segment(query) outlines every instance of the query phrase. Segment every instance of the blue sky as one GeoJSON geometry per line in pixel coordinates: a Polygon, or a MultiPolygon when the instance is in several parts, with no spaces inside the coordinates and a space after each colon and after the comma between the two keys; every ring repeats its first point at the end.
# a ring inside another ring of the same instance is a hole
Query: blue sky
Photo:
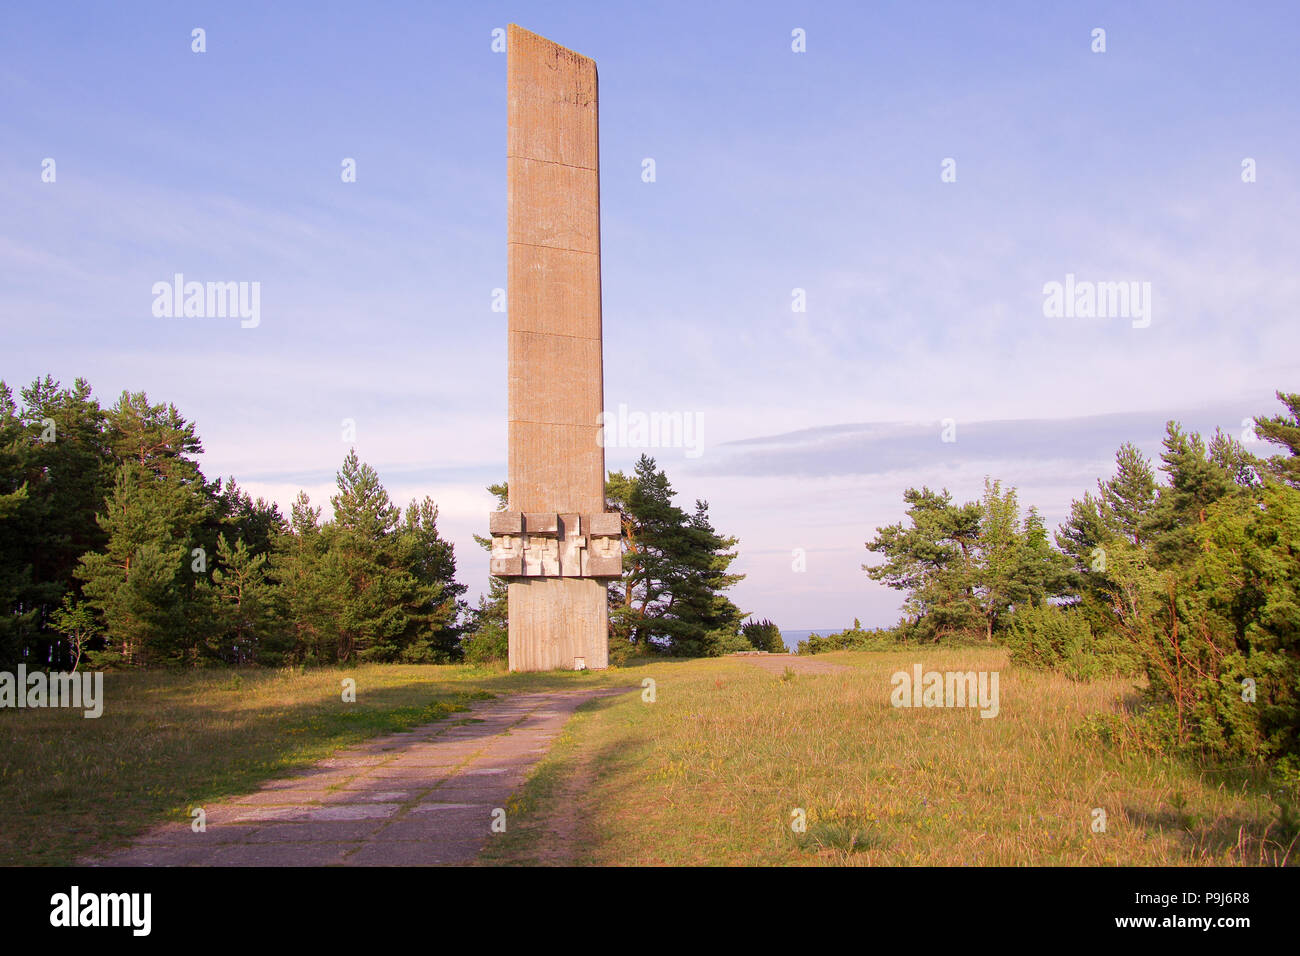
{"type": "MultiPolygon", "coordinates": [[[[703,454],[650,448],[685,499],[708,498],[718,528],[741,537],[739,604],[790,629],[890,623],[899,601],[859,571],[875,526],[898,520],[908,485],[948,486],[961,499],[977,497],[986,474],[1011,483],[1055,525],[1129,438],[1155,453],[1166,418],[1240,434],[1242,418],[1276,411],[1273,389],[1299,390],[1300,186],[1295,57],[1300,21],[1289,4],[539,3],[26,5],[7,11],[0,51],[0,376],[16,387],[42,374],[89,378],[106,405],[125,387],[176,403],[200,427],[204,468],[287,505],[299,487],[324,504],[344,454],[341,420],[356,420],[356,445],[398,501],[432,494],[472,590],[485,586],[487,561],[470,540],[492,503],[482,486],[505,476],[505,315],[491,310],[493,290],[505,286],[505,55],[491,51],[492,31],[512,21],[594,58],[599,63],[606,407],[698,415],[703,454]],[[192,280],[261,282],[261,322],[153,317],[151,286],[180,272],[192,280]],[[1065,279],[1151,282],[1153,320],[1045,318],[1042,286],[1065,279]],[[357,160],[357,182],[340,181],[343,158],[357,160]],[[191,52],[192,28],[206,30],[206,53],[191,52]],[[793,29],[806,30],[807,53],[791,52],[793,29]],[[957,442],[940,442],[942,419],[956,422],[957,442]],[[941,162],[956,160],[956,182],[940,182],[941,162]],[[1257,181],[1241,182],[1242,159],[1255,160],[1257,181]],[[791,311],[794,288],[806,290],[807,312],[791,311]],[[56,160],[56,182],[41,182],[43,159],[56,160]],[[1091,52],[1095,27],[1106,29],[1106,52],[1091,52]],[[793,549],[807,551],[807,572],[792,571],[793,549]],[[642,182],[643,159],[655,159],[656,181],[642,182]]],[[[609,468],[629,468],[639,449],[608,449],[609,468]]]]}

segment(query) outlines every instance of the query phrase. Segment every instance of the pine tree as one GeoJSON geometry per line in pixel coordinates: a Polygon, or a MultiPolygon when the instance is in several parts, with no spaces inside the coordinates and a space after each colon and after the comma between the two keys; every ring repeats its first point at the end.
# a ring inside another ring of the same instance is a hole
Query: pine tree
{"type": "Polygon", "coordinates": [[[1101,501],[1104,502],[1107,520],[1111,527],[1135,545],[1141,545],[1141,529],[1154,505],[1156,494],[1155,474],[1150,462],[1135,445],[1126,441],[1116,454],[1116,475],[1107,481],[1098,480],[1101,501]]]}
{"type": "Polygon", "coordinates": [[[862,565],[869,577],[905,593],[904,616],[897,630],[901,638],[938,641],[950,636],[979,635],[989,642],[1004,630],[1014,610],[1048,599],[1059,600],[1072,594],[1070,558],[1050,546],[1044,521],[1032,505],[1022,519],[1017,491],[1013,486],[1004,490],[1000,481],[987,479],[981,501],[956,505],[947,489],[937,493],[927,488],[905,491],[910,527],[899,524],[877,528],[877,536],[866,548],[885,557],[879,565],[862,565]]]}
{"type": "Polygon", "coordinates": [[[94,519],[112,476],[112,465],[103,439],[104,415],[85,380],[78,378],[71,389],[62,388],[48,376],[23,391],[23,420],[30,439],[30,463],[35,480],[29,487],[32,494],[28,540],[35,549],[33,568],[35,579],[49,586],[42,599],[46,611],[53,609],[73,582],[73,572],[81,555],[103,544],[103,536],[94,519]]]}
{"type": "Polygon", "coordinates": [[[273,542],[287,530],[287,523],[276,504],[259,498],[255,500],[239,486],[233,476],[224,482],[220,478],[210,486],[211,508],[202,531],[203,538],[210,551],[215,550],[217,535],[224,532],[228,539],[241,539],[251,554],[267,554],[272,550],[273,542]]]}
{"type": "MultiPolygon", "coordinates": [[[[480,596],[478,606],[471,611],[469,626],[461,641],[461,651],[466,661],[474,663],[506,660],[508,656],[508,580],[495,575],[489,575],[488,592],[480,596]]],[[[508,507],[508,483],[503,482],[487,486],[487,490],[496,500],[498,512],[508,507]]],[[[492,544],[491,537],[476,534],[473,539],[486,551],[490,552],[492,544]]]]}
{"type": "Polygon", "coordinates": [[[621,513],[624,530],[625,567],[622,600],[615,608],[612,619],[617,635],[642,648],[649,647],[656,636],[667,639],[658,623],[671,607],[673,566],[671,542],[686,521],[686,514],[673,503],[674,492],[664,472],[657,469],[654,459],[642,454],[631,477],[612,472],[606,486],[606,495],[610,508],[621,513]]]}
{"type": "Polygon", "coordinates": [[[144,392],[131,393],[124,391],[115,405],[108,411],[106,440],[116,463],[134,462],[157,477],[171,478],[182,484],[204,486],[204,481],[197,464],[191,456],[202,453],[203,449],[194,424],[186,421],[174,404],[151,404],[144,392]]]}
{"type": "Polygon", "coordinates": [[[1026,515],[1023,528],[1023,546],[1021,552],[1021,565],[1018,575],[1028,588],[1028,601],[1037,605],[1046,597],[1065,599],[1077,595],[1069,557],[1051,546],[1045,524],[1036,507],[1030,506],[1026,515]]]}
{"type": "Polygon", "coordinates": [[[343,531],[372,542],[378,542],[396,529],[401,517],[400,509],[392,504],[375,471],[371,466],[361,463],[354,448],[346,457],[340,470],[336,475],[337,493],[330,498],[334,513],[333,522],[343,531]]]}
{"type": "Polygon", "coordinates": [[[214,625],[206,587],[211,550],[203,543],[201,529],[211,514],[211,491],[192,456],[203,451],[194,426],[181,416],[174,405],[151,404],[144,393],[124,393],[107,413],[103,440],[115,465],[112,488],[96,521],[108,538],[102,551],[83,554],[77,574],[83,580],[86,599],[104,618],[108,658],[119,658],[127,664],[197,663],[207,652],[214,625]]]}
{"type": "Polygon", "coordinates": [[[78,379],[71,389],[63,388],[48,375],[22,391],[23,407],[19,410],[8,387],[0,382],[0,510],[7,514],[5,538],[0,539],[0,596],[5,612],[0,618],[0,660],[23,658],[32,666],[58,666],[68,663],[69,649],[63,637],[49,627],[52,616],[66,593],[78,591],[73,572],[82,553],[101,544],[103,537],[93,517],[103,498],[108,461],[101,437],[103,415],[84,380],[78,379]]]}
{"type": "Polygon", "coordinates": [[[280,638],[277,591],[267,578],[269,553],[252,553],[240,538],[232,546],[223,533],[218,536],[216,548],[216,566],[212,572],[212,589],[221,644],[216,650],[221,659],[233,664],[280,663],[288,649],[280,638]]]}
{"type": "Polygon", "coordinates": [[[672,598],[663,617],[663,625],[672,642],[674,653],[690,655],[717,654],[719,645],[740,634],[740,623],[746,615],[723,593],[743,579],[743,575],[729,573],[728,568],[736,558],[737,537],[718,534],[708,518],[708,502],[697,500],[695,510],[670,539],[666,551],[671,570],[665,581],[672,598]]]}
{"type": "Polygon", "coordinates": [[[691,515],[673,503],[675,493],[665,473],[646,454],[641,456],[631,477],[612,472],[605,488],[609,507],[623,515],[625,571],[621,585],[611,585],[611,629],[615,640],[625,640],[641,648],[655,648],[683,655],[715,654],[722,639],[736,637],[745,614],[723,593],[744,577],[728,572],[736,556],[737,538],[718,534],[709,520],[707,502],[698,500],[691,515]]]}
{"type": "Polygon", "coordinates": [[[1114,536],[1113,523],[1103,499],[1093,496],[1090,491],[1085,491],[1083,498],[1072,501],[1070,517],[1058,529],[1055,537],[1057,545],[1073,562],[1076,570],[1081,575],[1080,580],[1098,564],[1099,548],[1104,549],[1114,536]]]}
{"type": "Polygon", "coordinates": [[[401,516],[400,509],[393,505],[372,467],[359,461],[354,448],[347,456],[337,477],[338,493],[331,498],[335,519],[324,529],[326,573],[342,583],[338,620],[339,632],[338,661],[345,662],[355,659],[389,661],[398,659],[411,626],[408,611],[412,603],[421,603],[428,596],[416,594],[419,584],[403,565],[396,533],[401,516]]]}
{"type": "Polygon", "coordinates": [[[1144,549],[1154,513],[1158,489],[1152,464],[1134,444],[1125,442],[1116,453],[1115,475],[1108,480],[1097,479],[1097,497],[1086,491],[1082,499],[1072,502],[1070,518],[1059,528],[1056,537],[1057,545],[1072,561],[1073,569],[1063,590],[1077,594],[1081,612],[1094,632],[1111,632],[1130,610],[1123,602],[1116,602],[1116,579],[1107,569],[1116,564],[1131,564],[1144,549]]]}
{"type": "Polygon", "coordinates": [[[634,647],[640,650],[646,650],[646,643],[635,627],[643,618],[643,609],[633,604],[637,583],[643,579],[643,547],[640,537],[640,529],[629,502],[636,483],[635,473],[630,477],[620,472],[609,472],[605,487],[606,510],[620,515],[623,571],[619,579],[610,581],[607,586],[609,633],[612,648],[619,650],[634,647]]]}
{"type": "Polygon", "coordinates": [[[38,625],[39,608],[30,599],[32,580],[32,558],[25,539],[24,511],[28,505],[29,463],[29,445],[11,390],[0,380],[0,668],[12,668],[22,660],[38,625]]]}
{"type": "Polygon", "coordinates": [[[1255,418],[1255,431],[1259,437],[1284,449],[1286,453],[1275,456],[1264,465],[1269,474],[1295,487],[1300,488],[1300,393],[1285,393],[1278,391],[1275,396],[1286,408],[1287,414],[1266,418],[1262,416],[1255,418]]]}
{"type": "Polygon", "coordinates": [[[158,476],[131,460],[118,468],[111,494],[97,519],[107,538],[104,550],[83,555],[77,573],[83,581],[86,598],[104,620],[109,644],[104,660],[119,660],[126,665],[193,661],[196,645],[186,639],[183,590],[192,583],[181,578],[182,570],[189,573],[190,540],[199,510],[191,486],[158,476]]]}
{"type": "Polygon", "coordinates": [[[399,566],[409,573],[412,583],[404,602],[408,626],[398,639],[402,660],[446,663],[458,654],[461,631],[460,620],[467,609],[462,597],[467,588],[455,581],[456,565],[453,544],[442,538],[437,529],[438,508],[431,497],[426,497],[419,502],[412,501],[407,508],[404,523],[398,532],[399,566]]]}
{"type": "Polygon", "coordinates": [[[320,525],[321,508],[311,506],[309,496],[300,490],[292,506],[288,532],[275,540],[271,561],[271,576],[280,590],[287,620],[293,660],[300,662],[336,662],[339,643],[338,626],[342,581],[331,578],[325,561],[326,541],[320,525]]]}
{"type": "Polygon", "coordinates": [[[1108,480],[1097,479],[1098,496],[1085,491],[1084,498],[1072,502],[1070,518],[1058,529],[1056,543],[1073,561],[1076,573],[1073,580],[1075,587],[1086,592],[1104,582],[1105,554],[1119,538],[1141,547],[1145,530],[1149,525],[1156,500],[1157,485],[1151,463],[1134,444],[1125,442],[1116,453],[1116,474],[1108,480]]]}
{"type": "Polygon", "coordinates": [[[1238,489],[1233,465],[1240,457],[1231,440],[1216,434],[1214,455],[1198,433],[1184,433],[1178,423],[1170,421],[1167,425],[1161,469],[1167,476],[1169,484],[1159,487],[1155,503],[1140,530],[1150,542],[1153,559],[1161,567],[1186,562],[1195,556],[1195,526],[1205,521],[1209,506],[1238,489]]]}
{"type": "Polygon", "coordinates": [[[915,639],[937,641],[948,635],[982,630],[983,620],[975,599],[974,560],[980,532],[981,509],[978,503],[955,504],[946,488],[939,493],[927,488],[906,490],[904,495],[910,527],[902,523],[876,528],[877,536],[865,545],[867,550],[884,556],[881,564],[861,566],[870,578],[905,594],[903,631],[915,639]]]}

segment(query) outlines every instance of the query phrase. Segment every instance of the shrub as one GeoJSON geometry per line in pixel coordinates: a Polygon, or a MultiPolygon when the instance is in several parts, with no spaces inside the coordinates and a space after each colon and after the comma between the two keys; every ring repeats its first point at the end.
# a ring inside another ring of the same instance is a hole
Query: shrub
{"type": "Polygon", "coordinates": [[[796,653],[803,655],[808,655],[839,650],[883,650],[895,647],[897,642],[894,632],[888,629],[863,629],[859,620],[855,618],[853,626],[841,632],[823,636],[813,633],[805,640],[799,641],[796,653]]]}
{"type": "Polygon", "coordinates": [[[1130,643],[1115,633],[1095,634],[1087,619],[1081,611],[1052,604],[1023,606],[1014,613],[1003,636],[1003,641],[1009,649],[1012,662],[1031,668],[1058,671],[1074,681],[1089,680],[1107,676],[1137,673],[1140,665],[1137,652],[1130,643]]]}
{"type": "Polygon", "coordinates": [[[1295,755],[1289,754],[1279,760],[1274,766],[1271,777],[1273,799],[1278,809],[1278,822],[1282,832],[1283,839],[1294,838],[1300,831],[1300,761],[1295,755]]]}
{"type": "Polygon", "coordinates": [[[1142,718],[1147,730],[1158,734],[1167,748],[1212,756],[1272,760],[1300,752],[1300,547],[1300,490],[1272,485],[1210,504],[1191,533],[1192,556],[1186,563],[1154,568],[1142,559],[1111,561],[1107,571],[1111,603],[1123,612],[1117,627],[1139,655],[1149,681],[1147,695],[1151,708],[1142,718]]]}
{"type": "Polygon", "coordinates": [[[774,653],[786,653],[787,649],[778,626],[769,620],[765,619],[745,622],[741,628],[741,633],[754,649],[774,653]]]}
{"type": "Polygon", "coordinates": [[[753,651],[755,647],[746,637],[739,633],[722,631],[709,634],[709,646],[713,655],[719,656],[738,652],[753,651]]]}
{"type": "Polygon", "coordinates": [[[497,661],[504,661],[508,659],[508,628],[494,623],[488,623],[462,637],[461,646],[466,663],[479,664],[497,661]]]}

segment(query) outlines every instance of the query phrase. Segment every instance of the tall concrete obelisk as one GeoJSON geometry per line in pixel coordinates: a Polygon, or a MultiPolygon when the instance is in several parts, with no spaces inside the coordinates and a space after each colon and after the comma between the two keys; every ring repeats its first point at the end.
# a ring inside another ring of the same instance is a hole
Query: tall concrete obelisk
{"type": "Polygon", "coordinates": [[[511,24],[507,34],[508,146],[508,510],[491,514],[492,573],[509,579],[509,669],[604,668],[608,664],[606,578],[621,575],[621,526],[618,514],[605,513],[605,467],[599,421],[603,400],[598,144],[597,72],[594,61],[511,24]]]}

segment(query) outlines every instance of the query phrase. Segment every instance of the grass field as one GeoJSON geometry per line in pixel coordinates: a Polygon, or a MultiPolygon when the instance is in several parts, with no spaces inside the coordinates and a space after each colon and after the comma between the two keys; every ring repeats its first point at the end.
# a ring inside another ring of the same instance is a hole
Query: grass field
{"type": "Polygon", "coordinates": [[[640,671],[658,682],[654,704],[632,694],[597,702],[579,712],[523,792],[512,828],[491,842],[482,862],[635,865],[1123,865],[1278,864],[1289,860],[1263,780],[1245,771],[1198,772],[1183,763],[1116,750],[1079,731],[1087,715],[1131,706],[1137,697],[1131,680],[1075,684],[1058,677],[1008,667],[1002,649],[944,649],[921,653],[926,670],[999,670],[1001,711],[989,720],[970,710],[892,708],[889,675],[914,665],[917,651],[818,655],[851,668],[836,674],[775,677],[736,658],[652,665],[640,671]],[[1106,812],[1106,832],[1093,832],[1096,807],[1106,812]],[[792,830],[796,809],[804,812],[806,832],[792,830]]]}
{"type": "Polygon", "coordinates": [[[338,670],[107,674],[105,715],[94,721],[68,710],[0,710],[0,864],[68,864],[88,853],[120,845],[158,821],[188,819],[188,809],[305,767],[353,742],[437,719],[452,719],[474,697],[549,689],[639,685],[647,675],[657,682],[653,704],[636,692],[595,702],[580,710],[510,806],[510,827],[490,841],[483,863],[991,865],[1004,864],[1275,864],[1292,860],[1261,778],[1246,771],[1199,772],[1183,763],[1117,750],[1079,731],[1088,714],[1117,711],[1136,699],[1131,680],[1083,683],[1008,667],[1002,650],[945,648],[919,655],[926,669],[1000,671],[1000,714],[985,720],[972,710],[892,708],[889,675],[918,661],[917,652],[839,653],[815,658],[847,665],[841,673],[781,677],[738,659],[654,662],[600,673],[513,675],[468,667],[370,666],[338,670]],[[341,703],[340,681],[356,679],[357,703],[341,703]],[[1095,807],[1106,811],[1106,832],[1092,832],[1095,807]],[[791,829],[793,811],[802,810],[808,824],[801,834],[791,829]]]}
{"type": "Polygon", "coordinates": [[[229,671],[114,673],[105,675],[105,709],[100,719],[85,719],[79,709],[0,709],[0,864],[69,864],[90,851],[126,844],[130,837],[163,820],[188,819],[188,809],[214,799],[255,789],[260,782],[304,768],[350,743],[442,718],[453,718],[472,698],[535,690],[608,685],[615,679],[613,672],[512,675],[468,667],[371,665],[305,671],[229,671]],[[356,680],[356,703],[342,703],[341,680],[356,680]]]}

